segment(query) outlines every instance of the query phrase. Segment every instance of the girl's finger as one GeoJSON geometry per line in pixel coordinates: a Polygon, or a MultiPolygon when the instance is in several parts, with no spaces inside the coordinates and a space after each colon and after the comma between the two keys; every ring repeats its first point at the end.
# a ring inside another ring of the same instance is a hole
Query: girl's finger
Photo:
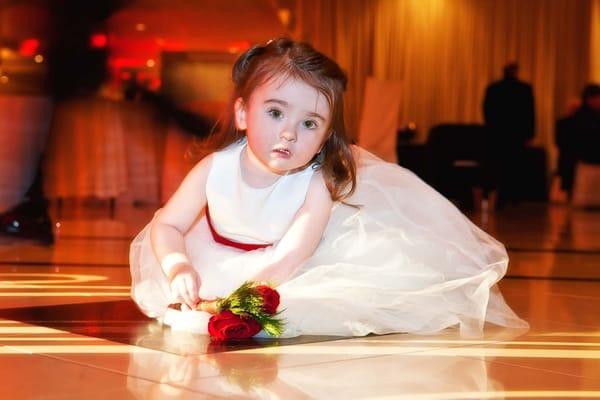
{"type": "Polygon", "coordinates": [[[191,279],[187,281],[187,290],[190,297],[194,304],[195,305],[198,303],[199,299],[198,287],[196,283],[193,279],[191,279]]]}
{"type": "Polygon", "coordinates": [[[173,282],[170,286],[171,294],[171,302],[174,303],[183,303],[184,301],[178,286],[177,282],[173,282]]]}
{"type": "Polygon", "coordinates": [[[187,291],[187,290],[186,286],[184,282],[179,282],[178,285],[178,291],[183,300],[183,301],[186,305],[190,307],[191,299],[187,291]]]}
{"type": "Polygon", "coordinates": [[[186,297],[186,302],[188,306],[192,309],[194,309],[196,305],[196,301],[194,300],[194,296],[192,291],[190,290],[189,283],[186,283],[185,285],[185,289],[184,289],[186,297]]]}

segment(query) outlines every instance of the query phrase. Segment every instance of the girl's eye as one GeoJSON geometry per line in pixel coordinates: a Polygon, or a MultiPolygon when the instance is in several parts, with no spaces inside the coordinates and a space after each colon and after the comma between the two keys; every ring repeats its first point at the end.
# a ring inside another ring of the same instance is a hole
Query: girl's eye
{"type": "Polygon", "coordinates": [[[267,113],[272,117],[276,119],[277,119],[281,118],[283,114],[282,113],[280,110],[276,109],[269,109],[267,113]]]}
{"type": "Polygon", "coordinates": [[[315,129],[319,126],[318,125],[314,120],[307,120],[303,122],[303,126],[308,129],[315,129]]]}

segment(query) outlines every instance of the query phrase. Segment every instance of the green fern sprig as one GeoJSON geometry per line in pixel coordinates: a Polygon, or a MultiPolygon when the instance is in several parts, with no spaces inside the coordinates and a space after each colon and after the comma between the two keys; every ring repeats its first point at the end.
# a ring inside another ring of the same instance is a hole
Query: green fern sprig
{"type": "Polygon", "coordinates": [[[269,315],[265,313],[261,313],[261,315],[254,315],[253,317],[258,321],[262,328],[268,335],[276,337],[280,336],[283,332],[284,328],[283,329],[284,321],[280,318],[275,317],[280,314],[280,312],[273,315],[269,315]]]}
{"type": "Polygon", "coordinates": [[[228,297],[219,300],[217,303],[218,310],[229,310],[233,313],[240,316],[254,318],[261,326],[266,333],[271,336],[278,336],[282,334],[284,323],[282,319],[277,317],[281,312],[271,315],[264,312],[262,297],[256,288],[257,284],[252,282],[245,282],[228,297]]]}

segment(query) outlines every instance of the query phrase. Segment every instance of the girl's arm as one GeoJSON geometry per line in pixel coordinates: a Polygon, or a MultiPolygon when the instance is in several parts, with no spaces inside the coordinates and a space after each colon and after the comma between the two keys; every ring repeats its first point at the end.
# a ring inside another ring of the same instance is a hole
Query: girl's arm
{"type": "Polygon", "coordinates": [[[291,225],[283,237],[275,247],[273,261],[256,275],[253,280],[273,282],[279,284],[292,277],[301,266],[304,261],[313,255],[321,239],[328,222],[333,204],[330,193],[326,186],[321,173],[315,172],[311,181],[307,195],[304,203],[297,213],[291,225]]]}
{"type": "Polygon", "coordinates": [[[184,240],[184,235],[189,229],[207,202],[205,189],[209,171],[212,164],[212,155],[206,157],[201,161],[190,171],[174,194],[158,213],[151,227],[151,241],[153,250],[163,269],[171,285],[171,289],[174,295],[181,298],[190,308],[199,302],[199,293],[200,279],[187,257],[184,240]]]}

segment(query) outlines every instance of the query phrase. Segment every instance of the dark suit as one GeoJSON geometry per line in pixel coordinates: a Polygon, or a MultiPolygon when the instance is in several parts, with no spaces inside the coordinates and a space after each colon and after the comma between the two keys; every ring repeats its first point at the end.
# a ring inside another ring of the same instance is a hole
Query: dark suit
{"type": "Polygon", "coordinates": [[[578,109],[576,113],[572,116],[558,120],[556,124],[556,131],[555,142],[559,150],[558,167],[558,173],[561,179],[561,188],[569,192],[571,191],[573,184],[576,165],[578,161],[594,164],[600,164],[600,112],[593,110],[587,106],[583,106],[578,109]]]}
{"type": "Polygon", "coordinates": [[[557,172],[560,177],[561,183],[561,189],[570,193],[572,189],[574,177],[575,167],[577,159],[576,139],[574,133],[574,124],[573,117],[568,117],[557,120],[555,128],[555,143],[559,149],[558,159],[557,172]]]}
{"type": "Polygon", "coordinates": [[[594,110],[586,106],[579,109],[574,116],[574,124],[573,128],[575,131],[577,139],[577,154],[580,161],[591,164],[600,164],[600,111],[594,110]]]}
{"type": "Polygon", "coordinates": [[[486,91],[483,107],[484,116],[491,149],[493,154],[491,162],[493,174],[497,184],[499,206],[508,200],[513,201],[519,201],[522,193],[521,187],[524,183],[520,181],[520,173],[523,163],[525,142],[534,137],[535,121],[534,99],[531,85],[513,78],[505,78],[489,85],[486,91]]]}

